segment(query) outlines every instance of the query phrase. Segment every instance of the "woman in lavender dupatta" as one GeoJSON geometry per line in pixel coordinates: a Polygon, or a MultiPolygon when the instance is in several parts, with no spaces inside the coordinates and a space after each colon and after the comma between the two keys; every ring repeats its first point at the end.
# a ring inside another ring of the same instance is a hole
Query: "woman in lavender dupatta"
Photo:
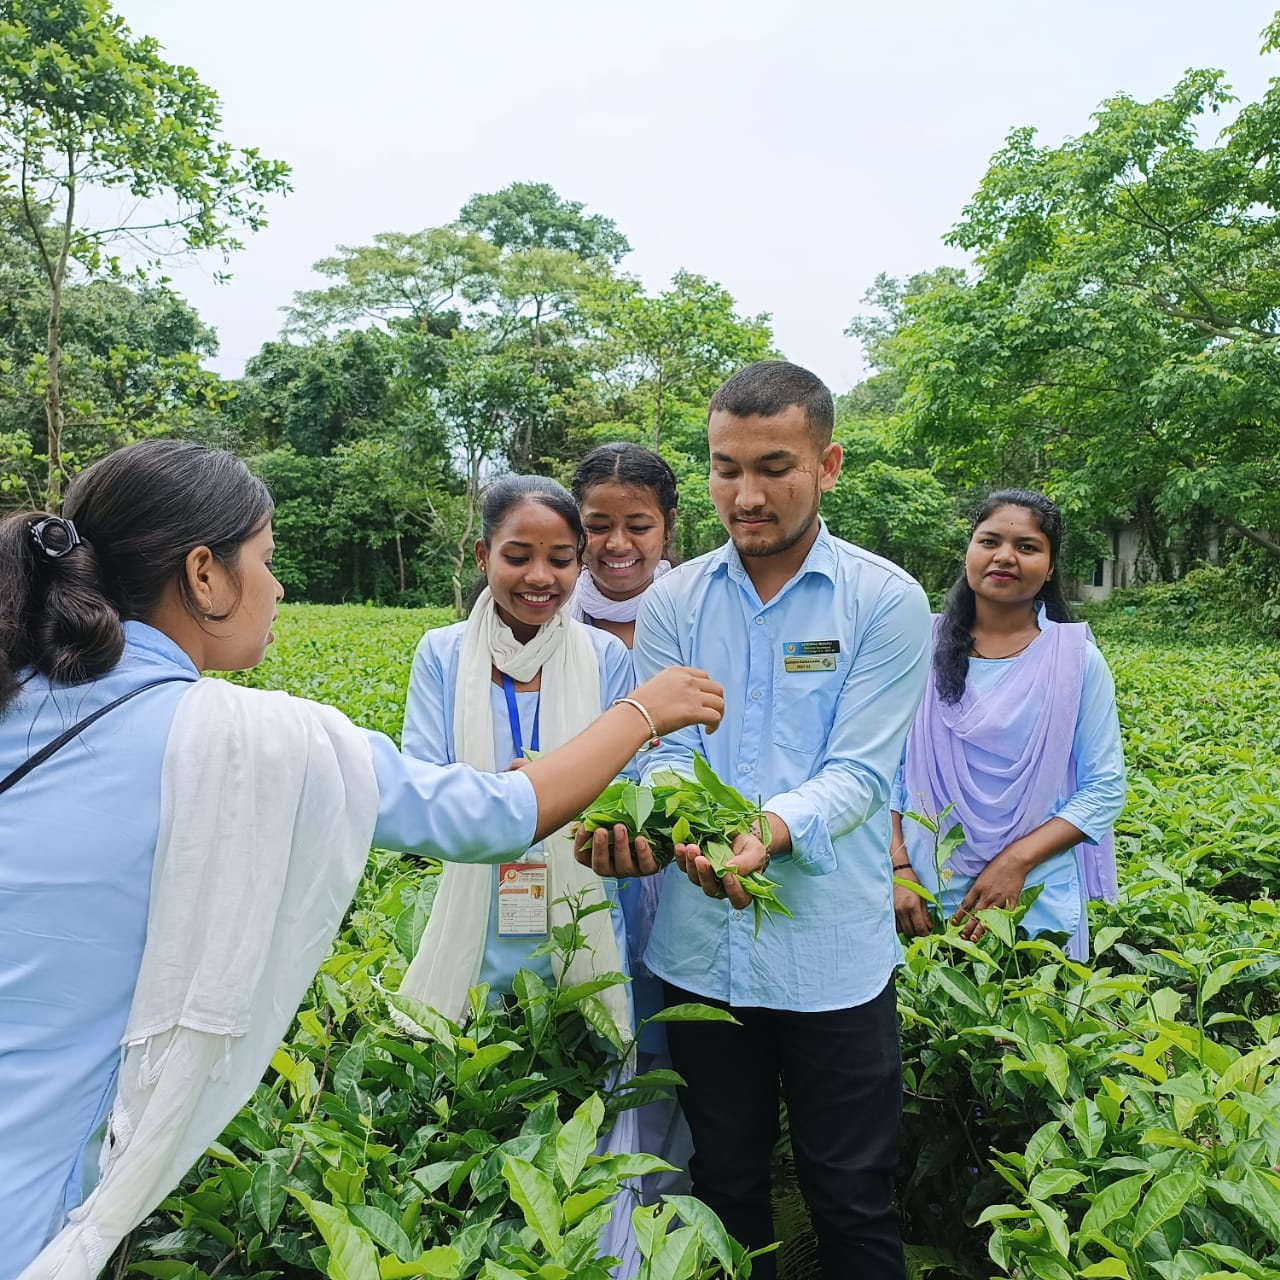
{"type": "MultiPolygon", "coordinates": [[[[1088,955],[1087,899],[1115,899],[1116,869],[1111,830],[1124,804],[1125,776],[1113,681],[1086,625],[1072,622],[1057,573],[1063,521],[1056,505],[1039,493],[1013,489],[993,492],[975,517],[962,574],[952,588],[945,613],[935,621],[932,679],[907,741],[893,796],[891,858],[895,877],[924,884],[966,938],[977,939],[985,930],[976,912],[989,907],[1013,908],[1026,887],[1042,887],[1021,923],[1030,936],[1048,932],[1066,934],[1068,955],[1081,960],[1088,955]],[[939,869],[935,864],[935,842],[928,828],[903,814],[936,816],[953,804],[942,830],[958,822],[965,837],[939,869]]],[[[905,887],[894,886],[894,904],[899,930],[909,937],[931,931],[925,900],[905,887]]]]}

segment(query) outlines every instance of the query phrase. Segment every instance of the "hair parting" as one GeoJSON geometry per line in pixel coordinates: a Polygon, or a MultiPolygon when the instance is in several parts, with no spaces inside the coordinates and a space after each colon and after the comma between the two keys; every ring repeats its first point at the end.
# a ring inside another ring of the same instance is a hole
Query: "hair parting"
{"type": "Polygon", "coordinates": [[[592,488],[603,483],[615,483],[625,488],[651,493],[662,514],[669,537],[673,529],[678,503],[677,479],[671,467],[658,453],[631,442],[611,442],[595,448],[582,458],[575,471],[571,483],[573,496],[581,506],[592,488]]]}

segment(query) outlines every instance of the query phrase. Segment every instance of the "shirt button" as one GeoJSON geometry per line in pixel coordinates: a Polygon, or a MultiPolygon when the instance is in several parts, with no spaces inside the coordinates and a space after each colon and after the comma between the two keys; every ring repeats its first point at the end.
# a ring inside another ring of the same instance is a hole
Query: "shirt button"
{"type": "Polygon", "coordinates": [[[741,763],[738,770],[742,773],[750,773],[754,766],[750,763],[741,763]]]}
{"type": "Polygon", "coordinates": [[[756,625],[764,625],[765,619],[761,616],[756,616],[755,621],[756,625]]]}
{"type": "Polygon", "coordinates": [[[751,691],[751,696],[753,700],[759,700],[762,696],[762,692],[758,689],[751,691]]]}

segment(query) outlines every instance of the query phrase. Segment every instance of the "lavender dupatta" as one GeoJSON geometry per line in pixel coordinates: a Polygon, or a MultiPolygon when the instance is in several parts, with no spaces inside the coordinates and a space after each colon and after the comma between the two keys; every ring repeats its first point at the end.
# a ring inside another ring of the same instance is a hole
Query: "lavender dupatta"
{"type": "MultiPolygon", "coordinates": [[[[1053,816],[1060,796],[1074,791],[1076,783],[1072,748],[1082,692],[1088,628],[1081,624],[1053,624],[1042,620],[1042,633],[992,688],[978,695],[969,684],[957,705],[942,703],[932,678],[907,740],[903,778],[908,804],[934,817],[950,804],[966,838],[948,864],[961,874],[974,877],[1011,842],[1037,828],[1053,816]]],[[[1109,831],[1096,844],[1082,843],[1075,851],[1082,893],[1086,898],[1115,900],[1117,885],[1113,840],[1109,831]]]]}

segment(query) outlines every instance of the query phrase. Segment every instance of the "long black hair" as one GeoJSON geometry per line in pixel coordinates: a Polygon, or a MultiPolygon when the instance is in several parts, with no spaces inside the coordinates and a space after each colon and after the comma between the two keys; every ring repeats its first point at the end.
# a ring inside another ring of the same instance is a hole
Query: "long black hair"
{"type": "Polygon", "coordinates": [[[598,484],[612,482],[631,489],[651,492],[662,514],[668,539],[673,531],[678,503],[678,489],[676,477],[670,465],[656,452],[630,442],[612,442],[597,447],[583,457],[575,471],[571,483],[573,495],[580,505],[590,490],[598,484]]]}
{"type": "MultiPolygon", "coordinates": [[[[967,580],[966,570],[963,566],[950,591],[944,612],[936,634],[932,660],[935,683],[940,699],[947,704],[956,704],[964,694],[968,667],[968,655],[973,643],[972,629],[976,613],[975,595],[967,580]]],[[[1063,593],[1061,576],[1058,570],[1064,527],[1060,509],[1046,496],[1035,491],[1010,488],[993,491],[971,517],[970,534],[1001,507],[1018,506],[1031,511],[1050,545],[1050,575],[1034,598],[1045,607],[1046,615],[1054,622],[1073,622],[1073,616],[1063,593]]]]}
{"type": "Polygon", "coordinates": [[[274,507],[268,490],[235,456],[190,442],[152,439],[117,450],[77,475],[68,489],[63,512],[80,541],[72,546],[69,527],[42,511],[17,512],[0,521],[0,714],[16,695],[22,670],[32,668],[59,684],[75,684],[101,676],[118,664],[124,647],[123,621],[146,619],[170,584],[176,584],[185,608],[203,621],[217,621],[199,613],[190,595],[184,572],[187,554],[203,545],[235,576],[240,547],[269,521],[274,507]]]}

